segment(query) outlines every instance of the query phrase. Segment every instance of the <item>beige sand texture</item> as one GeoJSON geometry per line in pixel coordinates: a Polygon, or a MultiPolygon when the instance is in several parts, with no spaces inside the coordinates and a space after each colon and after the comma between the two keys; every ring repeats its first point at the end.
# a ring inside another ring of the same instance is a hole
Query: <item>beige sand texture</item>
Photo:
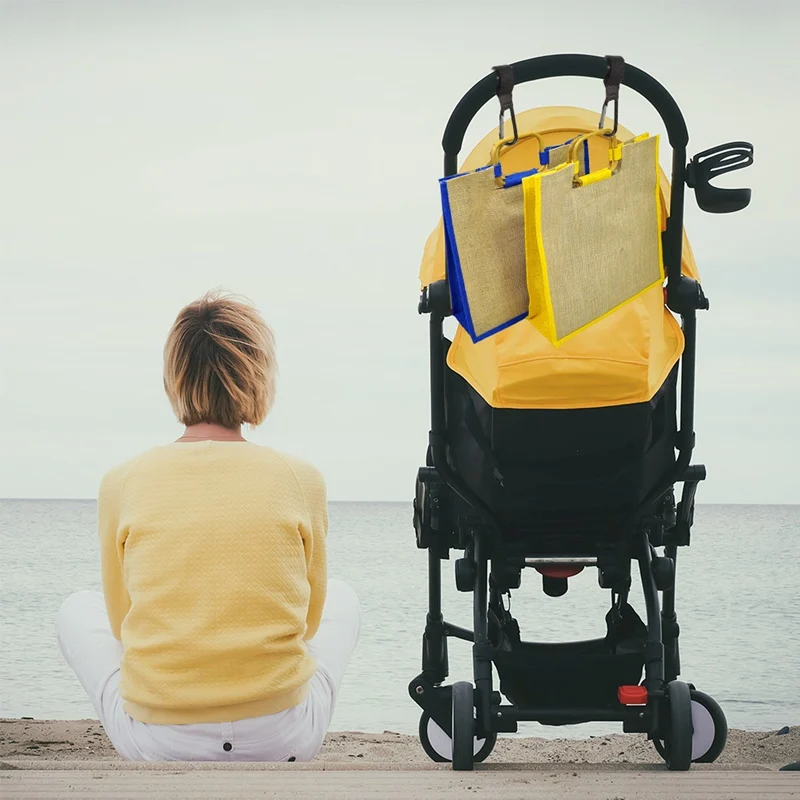
{"type": "Polygon", "coordinates": [[[714,765],[695,765],[689,773],[669,773],[649,743],[642,736],[621,734],[578,740],[501,737],[493,756],[473,773],[453,773],[447,765],[435,765],[425,756],[416,738],[399,734],[330,733],[320,756],[311,764],[177,763],[137,763],[124,761],[116,755],[97,721],[0,720],[0,799],[5,800],[51,800],[69,798],[152,800],[210,798],[241,800],[245,798],[290,798],[294,800],[417,799],[427,797],[445,800],[475,796],[501,800],[567,800],[754,800],[800,800],[800,776],[795,772],[779,771],[779,767],[800,758],[800,726],[771,732],[731,731],[727,750],[714,765]]]}

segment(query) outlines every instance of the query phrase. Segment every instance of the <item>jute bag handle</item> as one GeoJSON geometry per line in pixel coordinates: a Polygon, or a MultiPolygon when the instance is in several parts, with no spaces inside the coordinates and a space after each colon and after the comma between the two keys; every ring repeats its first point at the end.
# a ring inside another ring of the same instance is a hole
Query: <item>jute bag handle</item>
{"type": "MultiPolygon", "coordinates": [[[[544,149],[544,144],[542,136],[538,133],[534,132],[530,132],[513,138],[501,139],[494,144],[491,152],[490,165],[496,168],[500,162],[501,150],[506,147],[515,146],[520,142],[531,139],[536,139],[538,143],[540,156],[544,149]]],[[[499,187],[503,187],[505,183],[505,177],[501,174],[494,179],[499,187]]]]}
{"type": "Polygon", "coordinates": [[[582,143],[596,136],[602,136],[609,139],[609,145],[608,156],[609,160],[608,167],[582,175],[576,173],[573,183],[575,187],[585,186],[611,177],[617,169],[622,158],[622,145],[610,129],[601,129],[581,135],[571,142],[568,151],[567,162],[576,163],[577,149],[582,143]]]}

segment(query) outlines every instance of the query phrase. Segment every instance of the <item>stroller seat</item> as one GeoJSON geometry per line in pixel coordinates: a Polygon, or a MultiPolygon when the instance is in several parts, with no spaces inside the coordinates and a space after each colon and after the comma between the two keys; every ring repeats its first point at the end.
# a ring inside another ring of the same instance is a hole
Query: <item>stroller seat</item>
{"type": "MultiPolygon", "coordinates": [[[[689,544],[697,486],[705,477],[705,467],[692,465],[696,312],[708,307],[683,227],[684,184],[688,181],[705,211],[734,211],[747,205],[750,192],[712,187],[702,160],[738,148],[753,149],[741,142],[707,151],[686,167],[687,128],[677,105],[663,87],[643,71],[626,64],[622,83],[641,93],[661,113],[673,150],[672,185],[660,172],[666,286],[656,285],[558,346],[552,343],[525,319],[476,342],[460,326],[451,342],[442,325],[451,312],[448,259],[441,224],[427,241],[420,275],[423,289],[419,310],[430,318],[431,425],[426,463],[418,472],[413,513],[417,546],[428,551],[429,607],[423,639],[422,672],[409,684],[410,697],[421,707],[420,738],[429,757],[466,770],[490,755],[498,733],[516,731],[520,720],[559,725],[596,720],[621,722],[625,731],[646,732],[671,769],[686,770],[693,761],[714,761],[724,748],[727,732],[724,714],[716,701],[681,680],[675,595],[676,548],[689,544]],[[588,568],[597,570],[599,586],[612,594],[604,638],[578,642],[544,643],[523,641],[506,598],[521,585],[526,568],[538,573],[545,593],[555,598],[567,592],[570,578],[588,568]],[[454,566],[457,590],[473,594],[474,628],[467,631],[444,620],[441,609],[441,562],[460,550],[454,566]],[[473,643],[474,680],[447,685],[449,637],[473,643]],[[633,564],[637,567],[645,601],[641,617],[630,603],[633,564]],[[493,689],[493,667],[500,678],[500,691],[493,689]],[[684,484],[679,503],[675,496],[675,484],[684,484]]],[[[458,169],[456,158],[473,115],[497,93],[507,112],[511,93],[500,77],[510,69],[517,83],[561,74],[610,79],[610,61],[594,56],[546,56],[499,69],[473,87],[454,110],[444,134],[445,176],[483,167],[500,131],[489,133],[458,169]]],[[[539,143],[522,135],[536,130],[547,147],[599,128],[600,114],[567,107],[536,109],[514,116],[514,138],[502,157],[504,175],[529,169],[539,143]]],[[[597,136],[590,140],[589,168],[607,158],[607,146],[597,136]]],[[[634,136],[618,124],[615,107],[614,129],[623,140],[634,136]]]]}

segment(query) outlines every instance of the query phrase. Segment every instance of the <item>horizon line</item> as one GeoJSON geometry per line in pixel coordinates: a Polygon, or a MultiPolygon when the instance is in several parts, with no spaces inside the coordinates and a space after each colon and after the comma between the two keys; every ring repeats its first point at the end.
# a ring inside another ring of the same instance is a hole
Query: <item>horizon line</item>
{"type": "MultiPolygon", "coordinates": [[[[97,502],[97,498],[67,497],[0,497],[0,501],[19,502],[97,502]]],[[[800,505],[800,501],[796,502],[735,502],[717,501],[715,502],[697,502],[696,505],[713,506],[794,506],[800,505]]],[[[385,504],[413,504],[413,498],[406,500],[376,499],[357,500],[353,499],[329,499],[327,503],[374,504],[378,503],[385,504]]]]}

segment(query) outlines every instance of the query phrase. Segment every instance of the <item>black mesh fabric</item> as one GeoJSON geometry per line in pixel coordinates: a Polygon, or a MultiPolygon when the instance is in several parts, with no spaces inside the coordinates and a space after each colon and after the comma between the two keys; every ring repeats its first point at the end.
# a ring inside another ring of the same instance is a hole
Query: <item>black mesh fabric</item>
{"type": "Polygon", "coordinates": [[[565,410],[524,410],[491,408],[457,373],[447,371],[447,397],[448,457],[450,465],[510,530],[577,531],[607,535],[675,465],[677,366],[651,402],[604,408],[565,410]]]}

